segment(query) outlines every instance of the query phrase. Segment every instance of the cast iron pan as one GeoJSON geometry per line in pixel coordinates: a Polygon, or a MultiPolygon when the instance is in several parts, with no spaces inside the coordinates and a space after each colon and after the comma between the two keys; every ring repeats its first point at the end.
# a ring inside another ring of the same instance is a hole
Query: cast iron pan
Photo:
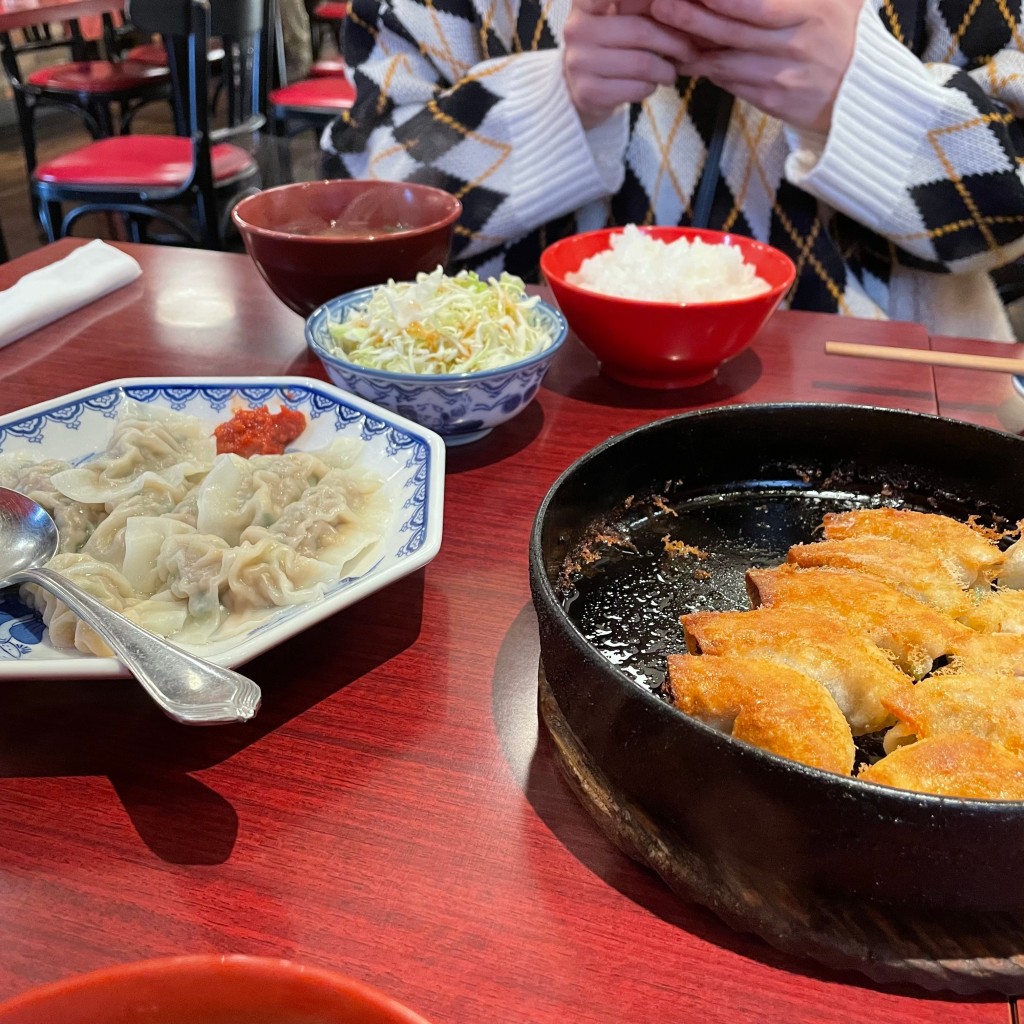
{"type": "MultiPolygon", "coordinates": [[[[749,608],[742,577],[749,566],[779,564],[792,543],[811,540],[824,512],[854,505],[895,504],[1005,527],[1024,517],[1024,441],[1012,435],[932,416],[863,407],[795,404],[723,407],[665,419],[613,438],[578,460],[554,484],[538,511],[529,546],[531,587],[539,619],[542,661],[550,691],[574,736],[617,793],[646,814],[660,833],[678,837],[710,862],[743,865],[799,890],[916,907],[986,911],[1024,909],[1024,803],[952,799],[876,786],[812,769],[732,739],[683,715],[660,696],[666,654],[685,648],[677,616],[693,609],[749,608]],[[664,534],[708,552],[707,561],[664,557],[664,534]]],[[[861,744],[861,758],[878,757],[869,740],[861,744]]]]}

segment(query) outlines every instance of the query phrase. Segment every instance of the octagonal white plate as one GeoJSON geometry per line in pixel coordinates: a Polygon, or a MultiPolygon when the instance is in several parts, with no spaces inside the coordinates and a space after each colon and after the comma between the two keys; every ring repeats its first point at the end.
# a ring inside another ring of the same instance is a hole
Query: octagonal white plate
{"type": "MultiPolygon", "coordinates": [[[[246,633],[214,643],[182,646],[218,664],[236,667],[329,616],[427,564],[439,551],[442,529],[445,445],[436,433],[322,381],[300,377],[126,378],[88,388],[0,417],[0,453],[26,452],[37,460],[56,458],[78,463],[106,448],[120,406],[126,399],[183,412],[208,422],[211,428],[230,418],[236,409],[269,405],[272,411],[280,405],[304,412],[309,424],[291,450],[320,450],[336,437],[361,437],[367,446],[362,464],[379,472],[392,499],[393,517],[382,547],[374,553],[375,562],[361,573],[329,586],[322,601],[280,609],[246,633]]],[[[51,647],[41,619],[18,600],[15,588],[0,592],[0,678],[104,678],[129,675],[116,659],[99,658],[51,647]]]]}

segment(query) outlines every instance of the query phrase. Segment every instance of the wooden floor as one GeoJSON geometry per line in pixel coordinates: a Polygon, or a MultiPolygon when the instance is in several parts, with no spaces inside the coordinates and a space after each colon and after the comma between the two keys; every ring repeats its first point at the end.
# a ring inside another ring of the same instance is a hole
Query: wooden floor
{"type": "MultiPolygon", "coordinates": [[[[39,226],[31,212],[27,177],[19,132],[16,125],[0,127],[0,221],[10,257],[16,257],[32,250],[44,243],[39,226]]],[[[52,108],[39,116],[37,125],[38,157],[41,162],[91,140],[74,114],[52,108]]],[[[320,158],[316,136],[308,133],[291,141],[293,180],[308,180],[320,176],[320,158]]],[[[153,104],[138,116],[136,132],[164,133],[170,131],[169,108],[162,104],[153,104]]],[[[255,152],[262,169],[265,186],[277,183],[274,147],[282,144],[262,136],[256,143],[255,152]]],[[[106,216],[84,218],[73,230],[77,236],[111,238],[116,227],[106,216]]]]}

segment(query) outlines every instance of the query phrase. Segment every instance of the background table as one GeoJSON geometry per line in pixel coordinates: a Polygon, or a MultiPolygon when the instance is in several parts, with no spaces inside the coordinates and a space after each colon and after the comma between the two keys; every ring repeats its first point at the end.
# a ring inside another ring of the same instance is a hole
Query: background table
{"type": "Polygon", "coordinates": [[[0,0],[0,33],[42,24],[62,22],[124,9],[124,0],[0,0]]]}
{"type": "MultiPolygon", "coordinates": [[[[256,659],[246,669],[264,690],[264,708],[248,726],[194,730],[166,720],[131,681],[0,683],[0,998],[73,972],[165,953],[218,951],[284,956],[348,972],[393,994],[438,1024],[513,1022],[586,1024],[869,1021],[1007,1024],[1008,1002],[888,990],[781,955],[760,941],[731,931],[705,910],[681,902],[603,838],[559,776],[536,714],[538,644],[527,579],[527,541],[535,510],[551,483],[575,458],[612,434],[665,415],[718,402],[842,401],[937,412],[937,376],[928,368],[824,356],[825,339],[929,346],[923,328],[792,313],[776,315],[756,343],[709,384],[688,392],[635,391],[607,381],[575,340],[559,355],[535,404],[485,440],[449,453],[443,548],[431,565],[256,659]]],[[[112,378],[136,375],[296,374],[322,377],[320,364],[304,348],[301,320],[273,298],[244,256],[125,245],[145,267],[139,280],[74,315],[0,351],[0,413],[112,378]]],[[[0,268],[0,288],[78,243],[65,241],[0,268]]],[[[974,375],[953,376],[940,401],[983,419],[993,411],[962,404],[974,375]]]]}

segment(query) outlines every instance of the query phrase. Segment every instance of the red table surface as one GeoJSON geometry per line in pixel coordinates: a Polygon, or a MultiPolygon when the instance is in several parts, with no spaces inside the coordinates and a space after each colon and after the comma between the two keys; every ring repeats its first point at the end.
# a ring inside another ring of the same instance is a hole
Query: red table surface
{"type": "MultiPolygon", "coordinates": [[[[576,341],[559,354],[536,403],[484,441],[449,453],[443,549],[430,565],[251,662],[245,670],[264,688],[264,708],[248,726],[194,730],[167,721],[131,681],[5,681],[0,699],[0,998],[76,972],[155,955],[217,951],[288,957],[339,970],[383,988],[437,1024],[492,1022],[786,1021],[1006,1022],[1006,1000],[929,996],[915,989],[889,990],[788,957],[674,897],[655,877],[620,854],[599,832],[560,778],[536,715],[537,638],[527,579],[527,541],[535,511],[550,484],[574,459],[611,434],[671,413],[718,402],[833,401],[936,410],[931,369],[825,356],[824,340],[873,341],[927,348],[923,328],[780,312],[749,351],[723,370],[717,382],[691,392],[638,392],[606,381],[576,341]]],[[[243,256],[125,245],[145,267],[140,280],[0,352],[0,413],[98,382],[131,375],[323,374],[304,346],[301,320],[276,301],[243,256]]],[[[76,243],[64,241],[0,268],[0,288],[76,243]]]]}

